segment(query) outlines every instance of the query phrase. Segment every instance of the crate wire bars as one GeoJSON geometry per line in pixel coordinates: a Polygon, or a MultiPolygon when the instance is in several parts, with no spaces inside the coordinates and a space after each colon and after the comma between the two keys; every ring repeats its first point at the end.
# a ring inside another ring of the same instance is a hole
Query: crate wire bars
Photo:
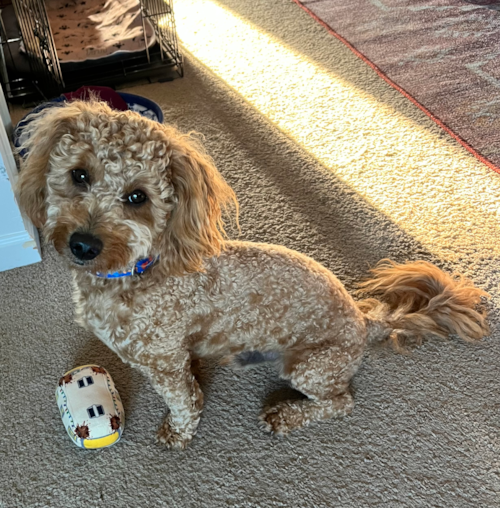
{"type": "MultiPolygon", "coordinates": [[[[176,63],[179,74],[182,78],[183,74],[182,57],[179,50],[175,22],[175,18],[173,12],[173,0],[141,0],[141,10],[145,40],[147,37],[145,27],[146,18],[153,26],[157,39],[160,43],[161,59],[164,60],[164,51],[168,58],[176,63]]],[[[146,48],[148,61],[150,61],[148,45],[146,39],[146,48]]]]}
{"type": "Polygon", "coordinates": [[[43,90],[49,90],[53,88],[64,88],[64,84],[50,25],[43,0],[14,0],[13,5],[20,28],[25,50],[30,62],[30,66],[36,80],[37,85],[43,90]]]}

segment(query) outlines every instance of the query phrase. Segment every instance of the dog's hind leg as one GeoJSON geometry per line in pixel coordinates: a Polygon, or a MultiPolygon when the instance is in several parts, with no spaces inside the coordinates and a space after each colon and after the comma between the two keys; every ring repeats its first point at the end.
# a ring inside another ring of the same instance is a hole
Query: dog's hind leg
{"type": "Polygon", "coordinates": [[[306,395],[308,399],[293,401],[285,401],[268,408],[261,414],[260,419],[268,431],[283,435],[295,429],[305,426],[314,421],[324,420],[349,414],[352,410],[354,403],[349,387],[351,379],[361,363],[363,347],[357,344],[348,348],[327,344],[321,344],[314,347],[293,352],[285,355],[284,360],[282,377],[289,380],[294,388],[306,395]]]}

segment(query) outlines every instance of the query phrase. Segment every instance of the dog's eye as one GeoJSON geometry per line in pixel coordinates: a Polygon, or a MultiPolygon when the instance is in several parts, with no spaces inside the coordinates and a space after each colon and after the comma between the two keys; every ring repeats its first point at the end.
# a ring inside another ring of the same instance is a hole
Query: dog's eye
{"type": "Polygon", "coordinates": [[[85,186],[85,185],[90,183],[90,179],[89,175],[87,171],[82,169],[76,169],[72,171],[72,176],[73,180],[77,185],[81,186],[85,186]]]}
{"type": "Polygon", "coordinates": [[[147,200],[147,196],[146,195],[143,191],[139,190],[134,190],[134,191],[130,193],[127,197],[127,202],[134,205],[143,203],[147,200]]]}

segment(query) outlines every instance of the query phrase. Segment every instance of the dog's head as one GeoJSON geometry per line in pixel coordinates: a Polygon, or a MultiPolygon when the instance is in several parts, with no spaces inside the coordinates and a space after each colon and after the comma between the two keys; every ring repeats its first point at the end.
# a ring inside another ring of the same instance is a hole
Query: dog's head
{"type": "Polygon", "coordinates": [[[160,256],[159,266],[168,274],[177,275],[202,269],[202,259],[218,254],[224,245],[223,212],[230,206],[237,208],[236,196],[215,168],[211,160],[192,136],[182,134],[177,130],[146,119],[136,113],[113,111],[105,103],[75,101],[60,107],[49,108],[33,116],[25,129],[23,148],[27,151],[21,170],[17,190],[19,204],[36,226],[42,229],[45,237],[75,268],[94,272],[111,272],[125,268],[142,258],[160,256]]]}

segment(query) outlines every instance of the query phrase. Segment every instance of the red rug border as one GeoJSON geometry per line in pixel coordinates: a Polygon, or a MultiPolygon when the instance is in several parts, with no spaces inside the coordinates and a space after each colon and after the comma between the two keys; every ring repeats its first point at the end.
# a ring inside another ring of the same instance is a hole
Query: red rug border
{"type": "Polygon", "coordinates": [[[500,174],[500,167],[496,165],[483,156],[477,151],[466,141],[453,131],[447,126],[429,110],[419,102],[405,90],[389,78],[382,70],[359,51],[350,43],[307,7],[299,0],[291,0],[295,3],[317,22],[355,54],[359,58],[369,66],[386,82],[409,100],[445,131],[481,162],[494,171],[500,174]]]}

